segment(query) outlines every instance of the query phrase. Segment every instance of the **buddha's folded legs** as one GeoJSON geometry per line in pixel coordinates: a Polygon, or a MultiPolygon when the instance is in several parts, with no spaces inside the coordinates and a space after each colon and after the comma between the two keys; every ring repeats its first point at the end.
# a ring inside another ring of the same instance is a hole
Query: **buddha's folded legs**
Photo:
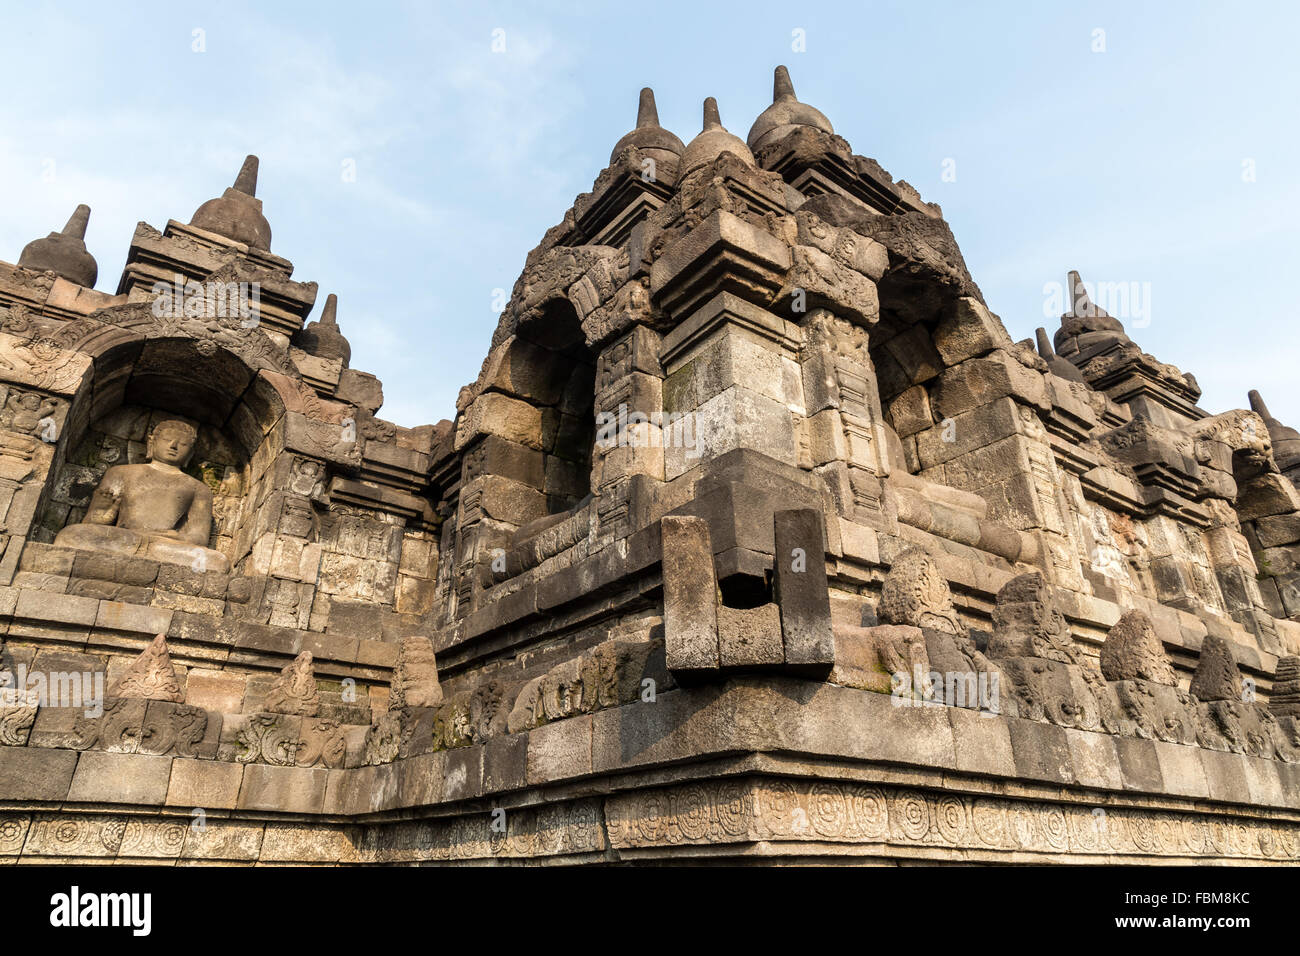
{"type": "Polygon", "coordinates": [[[196,571],[229,572],[229,559],[220,552],[203,546],[115,526],[80,523],[67,526],[58,533],[54,543],[59,546],[94,551],[149,558],[157,561],[187,566],[196,571]]]}

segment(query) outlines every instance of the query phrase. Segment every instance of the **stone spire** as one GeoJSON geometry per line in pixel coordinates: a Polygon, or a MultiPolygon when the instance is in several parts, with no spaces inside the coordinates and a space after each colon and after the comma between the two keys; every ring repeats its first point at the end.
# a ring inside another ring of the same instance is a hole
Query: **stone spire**
{"type": "Polygon", "coordinates": [[[89,206],[82,204],[77,206],[61,232],[52,232],[45,238],[32,241],[23,248],[18,261],[18,266],[35,271],[52,271],[64,279],[87,288],[93,288],[97,277],[97,262],[87,249],[84,238],[91,210],[89,206]]]}
{"type": "Polygon", "coordinates": [[[159,633],[130,666],[127,671],[107,695],[113,697],[143,699],[181,703],[185,698],[177,682],[164,635],[159,633]]]}
{"type": "Polygon", "coordinates": [[[1189,693],[1203,701],[1240,700],[1242,693],[1242,680],[1230,647],[1224,639],[1208,634],[1202,644],[1198,663],[1189,687],[1189,693]]]}
{"type": "Polygon", "coordinates": [[[351,353],[350,344],[340,331],[337,322],[337,296],[331,293],[327,298],[320,320],[311,322],[295,336],[294,344],[309,354],[325,359],[340,359],[344,368],[348,367],[351,353]]]}
{"type": "Polygon", "coordinates": [[[1059,377],[1072,381],[1083,383],[1086,381],[1079,369],[1071,362],[1058,356],[1049,341],[1046,330],[1041,327],[1036,330],[1037,347],[1041,357],[1045,360],[1050,370],[1059,377]]]}
{"type": "Polygon", "coordinates": [[[226,189],[221,197],[210,200],[198,208],[189,224],[264,251],[270,251],[271,229],[262,212],[262,202],[255,197],[258,169],[258,157],[248,155],[232,187],[226,189]]]}
{"type": "Polygon", "coordinates": [[[750,165],[755,165],[753,154],[744,142],[724,128],[721,123],[716,98],[710,97],[703,102],[703,129],[686,147],[681,160],[679,179],[684,179],[688,174],[713,162],[724,152],[729,152],[750,165]]]}
{"type": "Polygon", "coordinates": [[[636,127],[617,142],[611,153],[610,161],[612,165],[627,147],[634,147],[654,160],[657,165],[662,165],[666,162],[674,166],[686,148],[676,135],[660,126],[653,90],[648,87],[641,89],[636,127]]]}
{"type": "Polygon", "coordinates": [[[1264,420],[1273,449],[1274,458],[1280,470],[1286,473],[1300,466],[1300,432],[1293,428],[1284,425],[1271,415],[1258,390],[1250,390],[1249,401],[1252,409],[1264,420]]]}
{"type": "Polygon", "coordinates": [[[757,117],[748,134],[747,143],[751,150],[757,150],[770,143],[779,140],[798,127],[802,126],[815,128],[829,134],[833,133],[832,125],[825,115],[815,108],[797,100],[787,67],[782,65],[775,68],[773,88],[773,103],[757,117]]]}
{"type": "Polygon", "coordinates": [[[313,675],[313,659],[310,652],[304,651],[282,669],[267,694],[263,705],[266,712],[302,716],[314,716],[319,713],[320,703],[317,685],[313,675]]]}

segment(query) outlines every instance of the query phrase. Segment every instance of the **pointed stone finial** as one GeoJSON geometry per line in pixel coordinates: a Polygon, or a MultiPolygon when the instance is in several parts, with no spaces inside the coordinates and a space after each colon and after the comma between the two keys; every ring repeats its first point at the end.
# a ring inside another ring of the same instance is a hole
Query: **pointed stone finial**
{"type": "Polygon", "coordinates": [[[49,233],[45,238],[35,240],[27,244],[21,252],[17,263],[20,267],[41,272],[50,271],[69,281],[87,288],[93,288],[97,277],[97,262],[87,250],[84,239],[91,211],[89,205],[79,204],[61,231],[49,233]]]}
{"type": "Polygon", "coordinates": [[[79,204],[63,228],[61,235],[84,241],[91,209],[87,204],[79,204]]]}
{"type": "Polygon", "coordinates": [[[1113,681],[1144,680],[1167,686],[1177,686],[1177,679],[1171,663],[1149,617],[1141,611],[1131,609],[1126,611],[1109,631],[1100,651],[1100,665],[1104,678],[1113,681]]]}
{"type": "Polygon", "coordinates": [[[1283,656],[1278,659],[1269,705],[1270,712],[1275,716],[1300,717],[1300,656],[1283,656]]]}
{"type": "Polygon", "coordinates": [[[703,131],[713,130],[722,128],[717,101],[714,97],[709,97],[704,100],[703,109],[703,131]]]}
{"type": "Polygon", "coordinates": [[[833,129],[829,120],[816,108],[797,99],[788,69],[782,65],[775,67],[773,81],[773,103],[757,117],[747,136],[747,146],[756,151],[768,144],[782,139],[799,128],[810,128],[832,135],[833,129]]]}
{"type": "Polygon", "coordinates": [[[270,251],[271,227],[262,212],[262,202],[255,196],[259,164],[258,157],[250,154],[245,159],[233,185],[227,188],[220,197],[205,202],[193,215],[189,224],[246,245],[252,248],[270,251]]]}
{"type": "Polygon", "coordinates": [[[263,706],[266,712],[300,716],[316,716],[321,708],[317,685],[313,675],[313,659],[310,652],[304,651],[283,668],[267,693],[263,706]]]}
{"type": "Polygon", "coordinates": [[[1300,431],[1284,424],[1272,416],[1258,391],[1252,389],[1249,393],[1250,406],[1264,422],[1272,445],[1273,457],[1280,470],[1294,481],[1300,476],[1300,431]]]}
{"type": "Polygon", "coordinates": [[[344,368],[348,367],[351,353],[350,344],[339,328],[337,321],[337,308],[338,302],[336,294],[328,294],[320,320],[311,322],[294,337],[293,344],[309,354],[328,360],[336,359],[341,361],[344,368]]]}
{"type": "MultiPolygon", "coordinates": [[[[654,162],[653,179],[670,185],[675,181],[677,163],[685,148],[680,139],[660,126],[654,92],[649,86],[640,90],[636,127],[617,142],[611,153],[610,164],[614,164],[625,149],[635,146],[642,154],[642,163],[648,158],[654,162]]],[[[643,167],[642,173],[649,171],[643,167]]]]}
{"type": "Polygon", "coordinates": [[[687,146],[681,158],[681,172],[679,178],[683,178],[690,173],[714,162],[725,152],[730,152],[749,165],[754,165],[754,157],[748,146],[741,140],[723,127],[716,98],[710,96],[704,100],[702,131],[687,146]]]}
{"type": "Polygon", "coordinates": [[[1222,638],[1207,634],[1202,644],[1199,660],[1189,687],[1189,693],[1203,701],[1240,700],[1242,695],[1242,682],[1240,673],[1228,643],[1222,638]]]}
{"type": "Polygon", "coordinates": [[[641,129],[659,127],[659,121],[653,89],[645,86],[640,92],[636,128],[641,129]]]}
{"type": "Polygon", "coordinates": [[[1056,354],[1048,338],[1046,330],[1040,327],[1036,329],[1037,347],[1040,355],[1046,362],[1050,370],[1059,377],[1076,382],[1086,382],[1084,376],[1074,364],[1056,354]]]}
{"type": "Polygon", "coordinates": [[[430,638],[423,636],[412,636],[402,640],[390,687],[389,710],[394,711],[409,707],[433,707],[441,703],[443,696],[438,676],[434,649],[430,638]]]}
{"type": "Polygon", "coordinates": [[[249,154],[245,159],[240,171],[235,180],[232,188],[251,197],[255,197],[259,164],[258,156],[249,154]]]}
{"type": "Polygon", "coordinates": [[[1045,328],[1040,327],[1036,329],[1037,347],[1040,355],[1045,361],[1049,361],[1056,356],[1054,351],[1048,339],[1045,328]]]}
{"type": "Polygon", "coordinates": [[[158,634],[136,659],[107,696],[113,697],[141,699],[181,703],[185,699],[175,675],[164,634],[158,634]]]}
{"type": "Polygon", "coordinates": [[[779,64],[774,70],[773,99],[774,104],[784,99],[797,99],[787,67],[779,64]]]}

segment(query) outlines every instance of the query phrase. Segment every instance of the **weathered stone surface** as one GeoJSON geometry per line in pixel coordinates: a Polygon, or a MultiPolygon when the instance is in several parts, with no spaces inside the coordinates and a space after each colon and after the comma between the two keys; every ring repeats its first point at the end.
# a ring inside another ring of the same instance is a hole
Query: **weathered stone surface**
{"type": "Polygon", "coordinates": [[[264,704],[266,710],[272,713],[315,716],[320,711],[320,700],[316,681],[313,672],[311,652],[303,651],[290,663],[284,666],[268,692],[264,704]]]}
{"type": "Polygon", "coordinates": [[[1149,618],[1140,611],[1128,610],[1109,631],[1100,655],[1100,664],[1103,675],[1110,681],[1143,680],[1172,687],[1177,684],[1172,666],[1149,618]]]}
{"type": "Polygon", "coordinates": [[[1201,701],[1228,701],[1241,699],[1242,691],[1241,676],[1228,643],[1216,635],[1207,635],[1202,645],[1199,659],[1188,692],[1201,701]]]}
{"type": "Polygon", "coordinates": [[[399,710],[405,707],[436,707],[443,699],[432,641],[426,636],[413,636],[402,639],[394,672],[389,701],[390,709],[399,710]]]}
{"type": "Polygon", "coordinates": [[[817,509],[778,511],[774,517],[774,596],[780,611],[780,623],[784,646],[784,661],[790,665],[818,669],[824,673],[834,661],[834,644],[825,562],[823,516],[817,509]]]}
{"type": "Polygon", "coordinates": [[[668,668],[674,671],[706,670],[720,666],[717,613],[717,588],[708,524],[701,518],[666,516],[661,522],[664,590],[664,625],[668,668]]]}
{"type": "Polygon", "coordinates": [[[929,555],[918,549],[909,549],[895,558],[884,584],[878,613],[882,622],[917,627],[925,627],[957,633],[961,628],[946,581],[929,555]]]}

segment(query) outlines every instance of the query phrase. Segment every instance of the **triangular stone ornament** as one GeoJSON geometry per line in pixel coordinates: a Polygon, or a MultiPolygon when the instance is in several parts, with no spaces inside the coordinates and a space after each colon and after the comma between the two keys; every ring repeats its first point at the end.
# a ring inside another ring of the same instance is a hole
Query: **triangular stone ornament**
{"type": "Polygon", "coordinates": [[[110,697],[142,699],[183,703],[184,695],[175,676],[164,634],[158,634],[136,659],[109,693],[110,697]]]}
{"type": "Polygon", "coordinates": [[[1189,693],[1203,701],[1240,700],[1242,695],[1242,679],[1229,646],[1225,640],[1213,635],[1207,635],[1202,644],[1199,661],[1190,684],[1189,693]]]}
{"type": "Polygon", "coordinates": [[[283,668],[268,692],[263,706],[266,712],[300,716],[316,716],[321,708],[317,685],[313,675],[313,659],[310,652],[304,651],[283,668]]]}
{"type": "Polygon", "coordinates": [[[1100,665],[1104,678],[1113,681],[1144,680],[1167,686],[1177,686],[1177,680],[1171,663],[1149,617],[1139,610],[1127,610],[1110,630],[1100,651],[1100,665]]]}

